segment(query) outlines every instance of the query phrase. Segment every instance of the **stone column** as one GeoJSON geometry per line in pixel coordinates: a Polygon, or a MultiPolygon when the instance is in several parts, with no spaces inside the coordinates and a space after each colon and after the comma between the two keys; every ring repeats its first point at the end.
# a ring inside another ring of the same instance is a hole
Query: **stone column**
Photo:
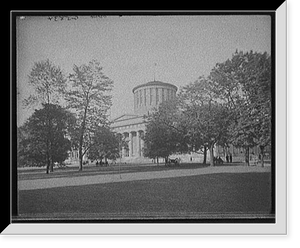
{"type": "Polygon", "coordinates": [[[133,133],[129,132],[129,157],[132,157],[133,145],[133,139],[132,134],[133,133]]]}
{"type": "MultiPolygon", "coordinates": [[[[125,156],[125,151],[126,153],[125,148],[123,145],[121,148],[121,157],[124,158],[125,156]]],[[[123,134],[122,132],[121,137],[123,141],[124,138],[124,141],[126,137],[124,132],[123,134]]]]}
{"type": "Polygon", "coordinates": [[[141,137],[143,134],[141,132],[140,137],[140,154],[141,158],[143,155],[142,151],[144,147],[144,141],[141,137]]]}
{"type": "Polygon", "coordinates": [[[138,134],[136,135],[137,141],[137,145],[136,143],[137,147],[137,154],[139,158],[141,156],[140,141],[140,132],[139,131],[135,132],[138,134]]]}

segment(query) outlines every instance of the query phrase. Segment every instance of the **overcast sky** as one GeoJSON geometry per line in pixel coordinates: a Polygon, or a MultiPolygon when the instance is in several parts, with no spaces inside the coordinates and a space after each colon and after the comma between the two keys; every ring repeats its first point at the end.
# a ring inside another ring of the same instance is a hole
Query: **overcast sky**
{"type": "Polygon", "coordinates": [[[79,16],[77,20],[50,21],[46,16],[40,17],[28,16],[17,19],[17,73],[18,105],[18,125],[22,124],[33,111],[24,110],[19,103],[30,94],[30,87],[28,87],[28,76],[33,66],[34,62],[49,59],[68,74],[72,72],[72,68],[74,64],[78,65],[85,64],[93,59],[97,59],[103,67],[103,72],[114,81],[113,98],[113,105],[111,111],[111,116],[116,117],[125,113],[133,113],[133,98],[132,89],[137,85],[154,80],[154,66],[156,62],[155,79],[176,85],[178,88],[196,80],[201,75],[207,76],[216,63],[223,62],[231,57],[235,50],[266,52],[271,53],[271,16],[237,15],[221,15],[215,16],[207,15],[179,16],[108,16],[104,18],[92,18],[88,16],[79,16]]]}

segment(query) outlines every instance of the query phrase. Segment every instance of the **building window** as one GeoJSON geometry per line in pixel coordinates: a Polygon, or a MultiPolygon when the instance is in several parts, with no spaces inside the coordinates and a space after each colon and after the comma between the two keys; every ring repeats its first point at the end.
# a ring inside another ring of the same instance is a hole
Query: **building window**
{"type": "Polygon", "coordinates": [[[139,93],[140,91],[140,105],[142,105],[142,91],[140,89],[139,93]]]}
{"type": "Polygon", "coordinates": [[[165,94],[165,90],[163,88],[162,91],[162,103],[165,99],[164,95],[165,95],[164,92],[165,94]]]}
{"type": "Polygon", "coordinates": [[[146,101],[147,103],[146,96],[146,89],[144,89],[144,100],[145,106],[147,106],[146,101]]]}
{"type": "Polygon", "coordinates": [[[158,88],[156,88],[156,106],[158,104],[159,100],[158,88]]]}

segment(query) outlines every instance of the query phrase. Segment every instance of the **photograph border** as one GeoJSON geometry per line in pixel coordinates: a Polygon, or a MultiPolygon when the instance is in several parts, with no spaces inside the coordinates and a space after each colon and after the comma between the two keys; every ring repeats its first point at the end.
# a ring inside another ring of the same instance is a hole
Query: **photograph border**
{"type": "MultiPolygon", "coordinates": [[[[281,130],[285,125],[281,122],[286,120],[281,117],[286,115],[286,107],[284,103],[286,102],[286,85],[277,82],[287,82],[286,70],[280,77],[278,70],[282,71],[286,65],[284,49],[276,47],[286,45],[285,36],[283,35],[279,36],[278,31],[285,32],[284,29],[286,24],[285,20],[278,20],[280,15],[286,18],[287,7],[287,3],[283,3],[277,12],[273,11],[267,12],[271,17],[271,42],[272,68],[272,119],[277,121],[272,121],[272,161],[276,161],[272,166],[272,209],[270,215],[264,217],[254,216],[241,216],[237,218],[220,216],[207,216],[197,219],[169,219],[165,218],[153,219],[119,219],[73,218],[62,219],[48,218],[18,218],[17,213],[17,167],[12,165],[16,162],[16,137],[12,136],[11,145],[11,219],[11,223],[8,227],[12,225],[16,227],[20,225],[24,228],[29,224],[35,227],[39,226],[36,224],[52,224],[63,224],[62,227],[67,224],[84,225],[93,235],[93,231],[88,228],[85,224],[97,224],[97,229],[102,234],[127,234],[126,228],[128,224],[133,228],[131,233],[136,234],[143,232],[150,233],[169,234],[169,231],[158,231],[163,228],[162,224],[176,225],[175,229],[173,233],[178,233],[176,224],[182,224],[189,225],[193,229],[188,233],[193,234],[195,225],[212,224],[220,226],[226,224],[230,225],[233,224],[247,224],[257,225],[264,224],[278,224],[278,222],[282,222],[281,213],[284,208],[278,208],[278,194],[281,198],[285,193],[280,191],[277,184],[279,176],[286,175],[286,172],[281,174],[285,168],[281,169],[279,175],[276,164],[287,164],[287,156],[282,151],[286,149],[285,145],[286,133],[281,130]],[[152,228],[152,232],[145,228],[145,224],[152,228]],[[113,231],[109,228],[112,224],[114,228],[113,231]],[[281,151],[280,155],[276,151],[281,151]]],[[[16,134],[16,94],[11,100],[11,131],[16,134]]],[[[16,70],[12,72],[11,81],[11,92],[16,91],[16,70]]],[[[16,45],[12,42],[11,51],[12,57],[16,59],[16,45]]],[[[252,14],[255,15],[266,14],[265,10],[262,12],[242,12],[247,15],[252,14]]],[[[16,40],[16,33],[13,27],[14,23],[12,21],[12,32],[11,33],[12,41],[16,40]]],[[[228,12],[218,12],[219,15],[233,14],[233,12],[228,12]]],[[[13,19],[20,14],[18,11],[11,14],[13,19]]],[[[12,71],[16,65],[16,61],[12,61],[12,71]]],[[[41,12],[40,14],[45,15],[49,14],[49,12],[41,12]]],[[[72,233],[77,233],[77,226],[72,233]]],[[[39,232],[36,228],[33,232],[39,232]]],[[[203,232],[207,235],[207,230],[203,232]]],[[[210,11],[208,14],[214,14],[210,11]]],[[[181,232],[185,234],[186,230],[181,232]]],[[[5,230],[1,234],[5,234],[5,230]]],[[[143,13],[146,15],[150,13],[143,13]]]]}

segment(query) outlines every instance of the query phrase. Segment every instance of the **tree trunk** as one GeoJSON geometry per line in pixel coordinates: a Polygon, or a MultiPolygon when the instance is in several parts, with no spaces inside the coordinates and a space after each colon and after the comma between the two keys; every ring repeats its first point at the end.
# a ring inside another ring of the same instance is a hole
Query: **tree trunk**
{"type": "Polygon", "coordinates": [[[264,146],[260,146],[260,154],[261,166],[264,167],[264,146]]]}
{"type": "Polygon", "coordinates": [[[48,99],[48,103],[45,107],[46,111],[47,109],[46,115],[47,113],[46,119],[47,117],[47,129],[46,146],[46,155],[47,163],[46,170],[46,174],[49,174],[50,164],[51,164],[50,157],[50,141],[51,133],[50,126],[51,122],[50,124],[51,119],[50,121],[49,110],[49,97],[47,94],[48,99]]]}
{"type": "Polygon", "coordinates": [[[50,162],[49,154],[47,150],[47,161],[46,170],[46,174],[49,174],[50,162]]]}
{"type": "Polygon", "coordinates": [[[245,161],[247,166],[250,166],[249,155],[250,155],[249,152],[250,148],[248,147],[246,147],[245,150],[245,161]]]}
{"type": "Polygon", "coordinates": [[[83,161],[82,146],[82,142],[79,146],[79,171],[82,171],[83,167],[83,161]]]}
{"type": "Polygon", "coordinates": [[[211,144],[209,149],[210,155],[210,166],[214,166],[214,154],[213,150],[214,144],[211,144]]]}
{"type": "Polygon", "coordinates": [[[83,141],[85,129],[86,118],[87,112],[88,104],[85,106],[83,120],[81,126],[80,134],[79,145],[79,171],[82,171],[83,167],[83,150],[82,152],[83,146],[83,141]]]}
{"type": "Polygon", "coordinates": [[[203,156],[204,154],[203,160],[203,164],[206,164],[207,158],[207,146],[204,146],[203,156]]]}
{"type": "Polygon", "coordinates": [[[50,128],[49,131],[49,137],[51,137],[49,141],[49,157],[50,163],[49,168],[50,172],[53,172],[53,162],[54,164],[53,159],[53,144],[52,142],[53,136],[50,128]]]}
{"type": "Polygon", "coordinates": [[[51,149],[50,163],[50,172],[53,172],[54,163],[53,160],[52,150],[51,149]]]}
{"type": "Polygon", "coordinates": [[[261,156],[261,166],[264,167],[264,153],[262,153],[261,156]]]}

